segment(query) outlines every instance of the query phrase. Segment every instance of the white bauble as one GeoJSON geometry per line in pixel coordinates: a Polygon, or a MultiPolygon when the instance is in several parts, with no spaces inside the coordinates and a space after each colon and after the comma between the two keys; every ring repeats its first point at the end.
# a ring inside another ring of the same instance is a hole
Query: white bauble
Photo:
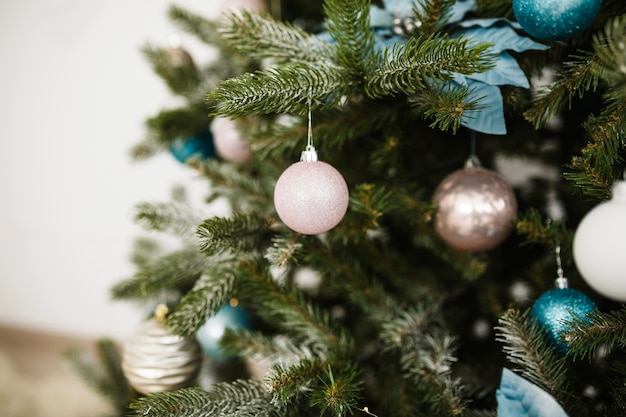
{"type": "Polygon", "coordinates": [[[610,299],[621,302],[626,302],[626,182],[620,181],[614,185],[612,199],[598,205],[587,214],[579,225],[574,237],[573,248],[574,259],[579,271],[585,280],[594,290],[610,299]]]}

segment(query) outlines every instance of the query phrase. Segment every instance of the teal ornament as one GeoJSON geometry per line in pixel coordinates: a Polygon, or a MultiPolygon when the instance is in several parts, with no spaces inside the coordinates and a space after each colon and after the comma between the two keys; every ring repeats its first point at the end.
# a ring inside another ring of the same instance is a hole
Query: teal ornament
{"type": "Polygon", "coordinates": [[[546,337],[557,352],[564,355],[568,354],[568,344],[561,338],[561,334],[569,330],[566,324],[576,318],[580,318],[584,319],[592,312],[597,310],[597,306],[591,299],[581,292],[570,288],[556,288],[546,292],[537,299],[533,305],[530,314],[544,330],[546,337]]]}
{"type": "Polygon", "coordinates": [[[504,367],[502,375],[500,388],[496,391],[497,407],[497,417],[568,417],[566,413],[554,397],[532,383],[509,370],[504,367]]]}
{"type": "Polygon", "coordinates": [[[177,138],[172,141],[170,145],[170,152],[179,162],[186,163],[193,157],[203,160],[215,158],[216,152],[212,134],[208,129],[205,131],[186,138],[177,138]]]}
{"type": "Polygon", "coordinates": [[[225,360],[232,359],[232,356],[227,355],[223,350],[221,346],[221,339],[227,329],[238,330],[252,328],[252,321],[250,316],[245,309],[238,305],[234,306],[227,304],[212,316],[200,327],[196,333],[196,339],[205,354],[209,357],[216,360],[225,360]]]}
{"type": "Polygon", "coordinates": [[[512,5],[515,17],[525,31],[533,37],[548,41],[562,41],[581,33],[593,22],[602,4],[602,0],[513,0],[512,5]]]}

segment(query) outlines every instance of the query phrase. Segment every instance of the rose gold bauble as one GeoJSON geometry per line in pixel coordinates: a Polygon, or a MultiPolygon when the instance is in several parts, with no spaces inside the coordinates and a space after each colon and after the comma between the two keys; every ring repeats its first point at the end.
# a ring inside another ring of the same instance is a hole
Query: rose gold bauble
{"type": "Polygon", "coordinates": [[[333,167],[325,162],[317,161],[301,161],[293,164],[284,171],[277,181],[274,192],[274,201],[276,210],[280,218],[289,228],[300,233],[311,235],[323,233],[335,227],[342,219],[348,207],[349,194],[347,185],[341,174],[333,167]]]}
{"type": "Polygon", "coordinates": [[[193,384],[199,372],[201,361],[201,351],[198,343],[192,338],[183,337],[175,334],[156,318],[152,318],[144,323],[136,334],[124,343],[122,354],[122,370],[129,383],[134,389],[143,394],[173,390],[189,386],[193,384]]]}
{"type": "Polygon", "coordinates": [[[213,135],[213,141],[218,155],[226,160],[239,163],[243,163],[249,160],[251,152],[249,143],[242,139],[241,135],[234,121],[223,117],[216,117],[212,122],[210,128],[213,135]]]}
{"type": "Polygon", "coordinates": [[[451,246],[457,249],[473,252],[486,251],[494,248],[507,238],[512,229],[514,220],[517,214],[517,202],[512,187],[505,179],[495,172],[480,167],[475,162],[466,164],[466,168],[457,171],[451,174],[440,183],[435,192],[433,199],[437,206],[437,210],[435,218],[435,228],[440,237],[451,246]]]}

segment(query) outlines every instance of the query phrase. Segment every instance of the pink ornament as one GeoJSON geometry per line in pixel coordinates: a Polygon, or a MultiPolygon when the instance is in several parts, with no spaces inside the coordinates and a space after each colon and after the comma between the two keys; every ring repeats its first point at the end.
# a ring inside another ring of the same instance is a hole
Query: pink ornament
{"type": "Polygon", "coordinates": [[[226,160],[239,163],[245,163],[250,157],[250,146],[248,142],[242,139],[239,131],[236,126],[235,122],[227,118],[216,117],[211,124],[210,129],[213,135],[213,139],[217,153],[221,157],[226,160]]]}
{"type": "Polygon", "coordinates": [[[250,11],[266,11],[267,8],[263,0],[230,0],[222,2],[224,3],[221,9],[221,13],[224,13],[226,11],[237,11],[243,9],[250,11]]]}
{"type": "Polygon", "coordinates": [[[333,167],[327,163],[315,160],[309,161],[304,160],[293,164],[284,171],[277,181],[274,192],[274,202],[276,210],[280,218],[288,227],[297,232],[304,234],[311,235],[323,233],[335,227],[342,219],[348,207],[349,194],[347,185],[341,174],[333,167]]]}

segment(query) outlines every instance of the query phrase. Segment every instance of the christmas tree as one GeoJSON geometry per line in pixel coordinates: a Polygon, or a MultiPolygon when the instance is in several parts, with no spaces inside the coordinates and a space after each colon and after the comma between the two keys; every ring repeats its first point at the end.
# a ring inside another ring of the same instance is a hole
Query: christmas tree
{"type": "Polygon", "coordinates": [[[137,221],[146,227],[180,239],[180,248],[161,254],[153,241],[141,241],[134,255],[138,272],[112,289],[114,298],[153,306],[156,315],[120,353],[111,341],[100,342],[101,366],[76,355],[74,361],[93,385],[113,400],[120,415],[167,416],[306,416],[310,415],[439,416],[624,416],[626,409],[626,324],[623,250],[626,212],[623,176],[626,147],[626,6],[621,0],[547,2],[543,0],[327,0],[323,2],[302,1],[271,2],[260,10],[235,10],[218,23],[173,6],[169,17],[220,53],[218,59],[203,68],[182,48],[145,47],[144,51],[156,71],[185,105],[160,112],[147,122],[148,137],[132,149],[137,159],[162,151],[170,152],[207,180],[206,207],[191,207],[180,192],[171,202],[144,202],[137,206],[137,221]],[[215,217],[209,208],[214,201],[227,201],[231,215],[215,217]]]}

